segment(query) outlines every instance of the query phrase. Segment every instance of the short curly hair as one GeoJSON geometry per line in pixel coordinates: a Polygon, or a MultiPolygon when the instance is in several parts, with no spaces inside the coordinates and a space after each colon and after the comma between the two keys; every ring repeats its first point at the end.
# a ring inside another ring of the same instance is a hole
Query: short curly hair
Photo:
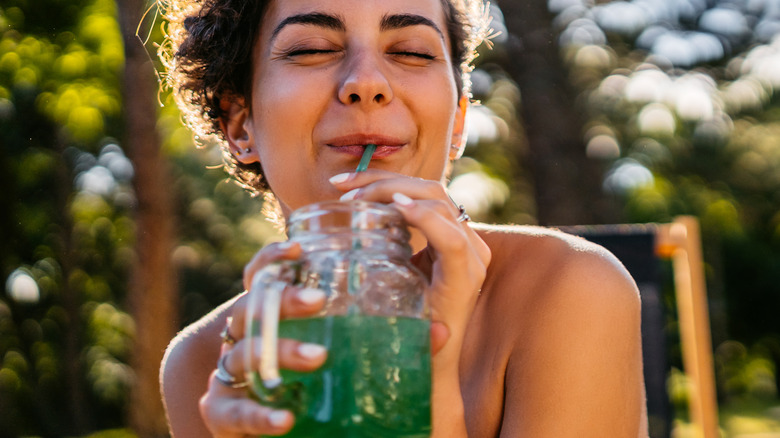
{"type": "MultiPolygon", "coordinates": [[[[193,132],[198,143],[204,144],[213,139],[220,145],[226,170],[242,186],[254,194],[268,192],[260,163],[242,164],[231,154],[220,127],[220,118],[226,114],[220,104],[223,99],[238,96],[249,97],[251,93],[253,66],[253,49],[260,30],[259,24],[271,0],[156,0],[167,22],[166,36],[158,54],[166,70],[163,74],[166,84],[172,88],[174,97],[183,115],[184,122],[193,132]]],[[[481,0],[441,0],[446,15],[447,31],[452,46],[451,57],[460,95],[470,96],[470,74],[478,46],[490,36],[488,6],[481,0]]]]}

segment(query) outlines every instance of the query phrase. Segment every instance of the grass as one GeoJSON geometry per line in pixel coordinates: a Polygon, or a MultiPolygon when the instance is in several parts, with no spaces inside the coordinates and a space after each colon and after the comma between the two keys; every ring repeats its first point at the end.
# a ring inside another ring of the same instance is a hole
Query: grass
{"type": "MultiPolygon", "coordinates": [[[[719,419],[721,438],[780,438],[780,400],[738,400],[719,407],[719,419]]],[[[676,419],[673,426],[672,438],[697,438],[692,425],[685,420],[676,419]]]]}

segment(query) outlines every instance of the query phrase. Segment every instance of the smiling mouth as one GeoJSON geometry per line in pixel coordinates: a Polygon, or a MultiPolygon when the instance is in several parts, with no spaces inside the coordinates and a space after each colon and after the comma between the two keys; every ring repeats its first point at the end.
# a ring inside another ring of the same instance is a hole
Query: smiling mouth
{"type": "MultiPolygon", "coordinates": [[[[337,146],[328,144],[329,147],[338,152],[358,157],[362,156],[366,148],[367,144],[349,145],[345,145],[337,146]]],[[[387,145],[377,144],[377,147],[371,159],[380,159],[396,153],[406,145],[387,145]]]]}
{"type": "Polygon", "coordinates": [[[368,143],[378,145],[371,159],[381,159],[397,152],[407,145],[406,143],[396,138],[379,135],[368,135],[359,134],[340,137],[332,139],[327,142],[327,146],[340,153],[351,155],[357,157],[361,157],[368,143]]]}

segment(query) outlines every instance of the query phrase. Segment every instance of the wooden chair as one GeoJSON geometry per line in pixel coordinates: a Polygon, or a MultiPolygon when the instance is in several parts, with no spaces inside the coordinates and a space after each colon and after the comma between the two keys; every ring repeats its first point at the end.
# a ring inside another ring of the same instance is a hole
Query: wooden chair
{"type": "Polygon", "coordinates": [[[666,380],[670,367],[667,360],[664,327],[664,309],[661,290],[660,259],[669,259],[672,265],[684,371],[691,383],[689,403],[690,419],[697,438],[715,438],[719,436],[717,407],[711,337],[699,224],[695,217],[682,216],[667,224],[638,224],[559,227],[564,231],[580,236],[603,246],[612,252],[622,261],[637,283],[642,301],[642,329],[645,375],[651,438],[670,437],[672,418],[666,386],[666,380]]]}

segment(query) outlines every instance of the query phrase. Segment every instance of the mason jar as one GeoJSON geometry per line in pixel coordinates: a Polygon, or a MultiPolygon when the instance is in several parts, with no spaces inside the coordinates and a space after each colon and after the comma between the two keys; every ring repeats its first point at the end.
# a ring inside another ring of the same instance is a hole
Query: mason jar
{"type": "Polygon", "coordinates": [[[430,314],[425,292],[427,280],[411,262],[410,235],[402,215],[390,205],[360,201],[327,201],[303,207],[289,216],[287,233],[289,240],[300,244],[304,253],[299,260],[275,262],[256,273],[250,291],[246,322],[247,348],[247,365],[251,396],[264,405],[291,410],[296,416],[295,425],[288,437],[428,437],[431,430],[431,387],[430,314]],[[312,372],[279,371],[276,353],[277,338],[289,338],[325,346],[328,350],[327,360],[322,367],[312,372]],[[321,289],[327,296],[324,307],[319,313],[303,318],[278,319],[282,292],[287,285],[321,289]],[[260,367],[250,368],[252,356],[260,356],[260,367]]]}

